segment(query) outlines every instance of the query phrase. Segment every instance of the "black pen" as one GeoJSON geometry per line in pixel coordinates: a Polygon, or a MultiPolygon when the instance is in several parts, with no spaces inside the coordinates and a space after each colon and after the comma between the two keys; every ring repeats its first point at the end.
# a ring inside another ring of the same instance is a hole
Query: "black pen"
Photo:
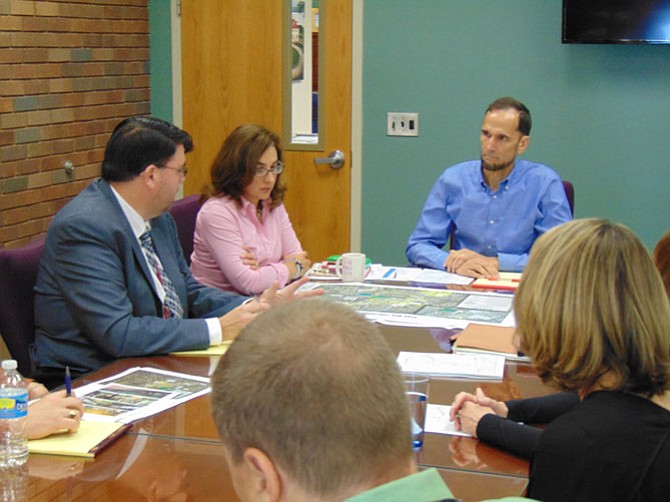
{"type": "Polygon", "coordinates": [[[69,368],[69,366],[66,366],[65,373],[65,382],[66,396],[70,397],[72,392],[71,381],[71,376],[69,368]]]}

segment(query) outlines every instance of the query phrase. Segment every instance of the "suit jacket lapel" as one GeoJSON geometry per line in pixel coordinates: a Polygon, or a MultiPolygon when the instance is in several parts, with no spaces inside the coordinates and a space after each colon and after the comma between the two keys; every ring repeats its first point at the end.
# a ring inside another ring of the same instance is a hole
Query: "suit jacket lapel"
{"type": "Polygon", "coordinates": [[[150,269],[141,247],[125,214],[111,188],[107,181],[100,179],[99,184],[101,192],[110,202],[113,209],[116,213],[117,218],[121,225],[132,250],[135,260],[145,279],[154,293],[157,303],[157,309],[162,303],[152,277],[150,269]]]}

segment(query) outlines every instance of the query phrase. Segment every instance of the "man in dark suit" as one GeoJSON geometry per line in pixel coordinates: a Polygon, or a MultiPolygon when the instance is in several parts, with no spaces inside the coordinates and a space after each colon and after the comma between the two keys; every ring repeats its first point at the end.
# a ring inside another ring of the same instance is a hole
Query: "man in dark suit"
{"type": "Polygon", "coordinates": [[[179,245],[174,220],[167,212],[186,174],[185,154],[193,148],[192,138],[184,131],[157,118],[134,117],[122,121],[115,129],[107,145],[102,166],[102,177],[89,185],[54,217],[48,232],[35,290],[36,339],[32,354],[38,376],[49,382],[49,374],[61,374],[66,365],[79,374],[95,369],[116,358],[164,354],[174,351],[202,349],[234,337],[256,314],[277,303],[311,294],[294,292],[305,281],[298,281],[280,291],[272,286],[257,299],[251,299],[203,286],[192,277],[179,245]]]}

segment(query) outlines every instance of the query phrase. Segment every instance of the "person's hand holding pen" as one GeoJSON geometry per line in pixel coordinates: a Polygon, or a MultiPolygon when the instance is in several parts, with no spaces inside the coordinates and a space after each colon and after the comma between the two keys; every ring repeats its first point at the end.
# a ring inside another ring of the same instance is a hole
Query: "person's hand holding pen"
{"type": "Polygon", "coordinates": [[[450,419],[455,423],[457,430],[462,430],[474,437],[477,437],[476,432],[477,426],[479,422],[484,415],[493,413],[505,418],[509,415],[507,406],[504,402],[495,400],[485,395],[481,389],[477,387],[475,395],[466,392],[462,392],[457,395],[452,404],[450,415],[450,419]]]}
{"type": "Polygon", "coordinates": [[[33,386],[29,386],[29,393],[31,393],[31,399],[38,398],[30,404],[26,422],[25,432],[28,439],[39,439],[55,433],[64,432],[74,432],[78,430],[84,410],[82,401],[72,395],[71,380],[69,373],[69,368],[66,368],[65,383],[65,389],[45,394],[39,391],[44,387],[39,383],[33,386]]]}

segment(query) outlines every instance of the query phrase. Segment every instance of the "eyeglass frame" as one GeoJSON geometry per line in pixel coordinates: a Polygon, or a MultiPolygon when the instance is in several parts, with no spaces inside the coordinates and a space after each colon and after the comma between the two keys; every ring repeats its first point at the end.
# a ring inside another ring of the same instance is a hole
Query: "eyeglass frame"
{"type": "Polygon", "coordinates": [[[168,169],[175,171],[181,176],[186,177],[188,173],[188,167],[184,166],[180,168],[164,165],[160,165],[158,164],[155,166],[161,169],[165,168],[168,169]]]}
{"type": "Polygon", "coordinates": [[[254,169],[254,177],[264,177],[271,173],[277,175],[281,174],[285,167],[285,163],[278,160],[269,168],[262,166],[257,165],[254,169]]]}

